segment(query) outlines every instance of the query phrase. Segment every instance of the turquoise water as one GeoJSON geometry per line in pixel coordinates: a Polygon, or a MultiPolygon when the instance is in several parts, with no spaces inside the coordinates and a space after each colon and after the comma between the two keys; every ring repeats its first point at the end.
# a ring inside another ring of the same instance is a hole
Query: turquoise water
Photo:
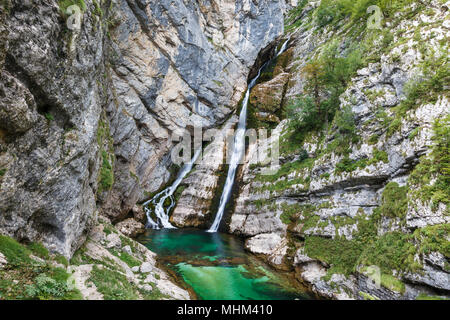
{"type": "Polygon", "coordinates": [[[238,238],[228,235],[217,233],[208,233],[200,230],[184,229],[182,230],[149,230],[139,241],[157,254],[161,262],[168,265],[196,294],[199,299],[212,300],[276,300],[309,299],[308,293],[293,289],[292,279],[272,270],[261,262],[245,252],[243,242],[238,238]]]}

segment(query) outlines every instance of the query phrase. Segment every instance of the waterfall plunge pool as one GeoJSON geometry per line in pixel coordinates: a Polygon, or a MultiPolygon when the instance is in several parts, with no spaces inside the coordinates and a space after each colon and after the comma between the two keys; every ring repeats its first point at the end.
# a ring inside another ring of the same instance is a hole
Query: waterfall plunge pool
{"type": "Polygon", "coordinates": [[[274,270],[255,257],[244,250],[244,244],[241,239],[231,235],[216,233],[210,233],[196,229],[171,229],[149,230],[137,240],[157,254],[159,262],[171,269],[177,278],[193,290],[199,300],[292,300],[296,299],[303,300],[313,298],[307,292],[294,284],[292,277],[281,272],[274,270]]]}

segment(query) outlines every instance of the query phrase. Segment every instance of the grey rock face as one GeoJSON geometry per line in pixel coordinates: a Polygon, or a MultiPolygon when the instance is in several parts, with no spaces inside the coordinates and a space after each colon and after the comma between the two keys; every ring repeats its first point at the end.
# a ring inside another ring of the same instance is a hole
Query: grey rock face
{"type": "MultiPolygon", "coordinates": [[[[379,158],[367,165],[348,172],[340,172],[335,168],[346,157],[324,147],[333,141],[335,132],[321,139],[314,135],[306,138],[303,148],[314,161],[310,168],[301,168],[275,180],[256,179],[268,168],[258,157],[256,145],[250,146],[242,169],[243,173],[241,187],[229,228],[232,233],[248,237],[248,250],[263,253],[270,262],[271,252],[258,241],[270,234],[276,234],[280,246],[287,240],[302,246],[305,238],[313,236],[329,239],[344,238],[350,241],[360,229],[360,224],[371,217],[375,209],[381,205],[383,192],[388,183],[395,182],[401,187],[407,185],[410,174],[421,160],[430,154],[433,143],[433,125],[437,119],[443,119],[449,115],[449,101],[445,94],[430,103],[422,103],[401,118],[398,130],[389,136],[386,128],[379,125],[377,115],[380,109],[392,116],[392,107],[397,106],[405,99],[405,84],[417,76],[421,54],[411,43],[399,45],[391,52],[381,55],[380,62],[372,63],[358,71],[340,98],[341,107],[350,106],[354,115],[357,134],[361,142],[351,147],[348,157],[354,161],[374,159],[377,153],[384,155],[384,159],[379,158]],[[377,137],[376,141],[369,142],[371,137],[377,137]],[[415,135],[410,134],[417,128],[415,135]],[[299,241],[292,241],[293,236],[299,241]]],[[[297,274],[318,293],[324,296],[337,299],[360,298],[360,290],[382,299],[415,299],[419,293],[448,292],[448,261],[436,253],[424,258],[416,257],[423,267],[422,272],[403,274],[394,271],[394,275],[405,283],[406,291],[401,293],[384,288],[373,290],[358,283],[358,274],[347,277],[334,273],[332,280],[323,280],[329,266],[306,255],[303,247],[292,257],[295,266],[299,268],[297,274]]],[[[301,70],[314,54],[317,47],[333,38],[334,32],[328,28],[315,33],[313,28],[301,27],[291,35],[293,58],[285,72],[290,72],[289,86],[282,100],[286,102],[304,93],[305,80],[301,70]]],[[[377,232],[380,237],[389,232],[398,231],[411,234],[415,229],[449,223],[448,207],[442,202],[433,209],[430,203],[409,196],[403,219],[382,217],[377,232]]],[[[449,12],[437,5],[436,14],[430,18],[419,14],[414,20],[406,19],[393,31],[393,35],[401,28],[409,31],[404,37],[412,38],[416,27],[423,21],[441,21],[449,12]]],[[[436,34],[436,39],[432,38],[426,43],[434,50],[439,50],[438,39],[448,38],[449,30],[437,23],[429,32],[436,34]]],[[[280,164],[295,164],[300,157],[300,152],[280,157],[280,164]]],[[[287,120],[280,123],[271,136],[277,136],[287,128],[287,120]]],[[[274,236],[263,245],[276,247],[274,236]]]]}
{"type": "Polygon", "coordinates": [[[213,199],[218,191],[219,176],[218,174],[224,167],[225,160],[228,156],[227,151],[231,150],[229,144],[233,139],[233,129],[238,120],[234,114],[225,124],[221,129],[215,129],[206,131],[205,135],[214,140],[205,148],[201,159],[198,160],[194,170],[189,176],[184,179],[181,186],[185,188],[181,194],[171,217],[171,222],[175,225],[181,227],[209,227],[208,224],[213,216],[214,212],[212,212],[213,199]]]}
{"type": "Polygon", "coordinates": [[[174,135],[182,135],[183,130],[195,127],[211,128],[222,124],[235,107],[246,87],[247,75],[260,50],[283,32],[283,15],[286,5],[284,1],[261,1],[257,2],[228,0],[192,2],[180,1],[123,1],[115,1],[114,17],[118,24],[110,31],[112,39],[112,78],[115,98],[108,108],[115,158],[115,184],[109,196],[104,202],[103,211],[116,221],[126,216],[137,201],[143,201],[169,181],[170,175],[168,168],[171,164],[168,154],[175,144],[174,135]]]}
{"type": "Polygon", "coordinates": [[[0,45],[0,183],[0,232],[22,240],[41,241],[52,250],[70,257],[83,242],[97,215],[97,208],[116,222],[125,219],[135,205],[163,186],[170,178],[170,152],[175,143],[170,137],[194,126],[209,128],[222,124],[235,107],[246,87],[247,75],[259,51],[283,32],[283,13],[286,7],[285,1],[238,1],[230,0],[191,2],[181,1],[147,1],[113,0],[98,10],[93,0],[84,0],[80,30],[69,30],[67,24],[68,14],[62,13],[56,0],[50,0],[39,4],[14,0],[1,2],[0,45]],[[111,168],[104,168],[105,158],[111,168]]]}
{"type": "MultiPolygon", "coordinates": [[[[7,31],[2,33],[2,52],[0,90],[0,168],[5,172],[1,178],[0,209],[0,232],[22,240],[41,241],[52,250],[69,257],[84,241],[85,231],[96,216],[95,194],[97,186],[98,146],[96,140],[97,125],[104,98],[99,82],[102,77],[104,48],[103,44],[104,28],[89,9],[85,13],[79,37],[75,37],[67,28],[55,1],[47,1],[36,6],[28,5],[22,1],[10,1],[4,25],[7,31]],[[69,42],[73,44],[72,51],[69,42]]],[[[93,9],[92,1],[86,1],[88,8],[93,9]]]]}

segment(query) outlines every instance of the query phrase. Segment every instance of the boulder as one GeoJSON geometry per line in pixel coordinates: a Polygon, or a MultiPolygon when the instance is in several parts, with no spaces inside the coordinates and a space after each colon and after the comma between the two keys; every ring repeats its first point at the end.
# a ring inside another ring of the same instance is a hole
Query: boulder
{"type": "Polygon", "coordinates": [[[137,221],[132,218],[130,218],[116,224],[116,228],[123,234],[129,237],[134,238],[140,234],[144,233],[145,231],[145,226],[141,223],[137,221]]]}

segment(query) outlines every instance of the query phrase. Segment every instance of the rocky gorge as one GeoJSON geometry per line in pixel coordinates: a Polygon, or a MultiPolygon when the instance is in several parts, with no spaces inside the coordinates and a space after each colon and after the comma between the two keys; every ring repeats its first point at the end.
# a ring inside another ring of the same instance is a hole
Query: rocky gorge
{"type": "Polygon", "coordinates": [[[39,297],[102,299],[188,299],[195,296],[160,264],[155,254],[133,239],[144,231],[147,218],[142,204],[172,183],[180,168],[171,158],[181,137],[194,135],[195,128],[212,129],[202,158],[177,189],[170,222],[179,228],[209,228],[214,218],[226,176],[226,139],[238,121],[239,108],[249,82],[264,62],[274,58],[264,70],[250,94],[247,126],[253,129],[270,129],[269,144],[280,143],[279,166],[272,168],[258,157],[258,143],[249,144],[220,230],[243,238],[247,250],[280,272],[288,272],[318,297],[333,299],[409,299],[450,297],[450,217],[448,209],[449,74],[448,53],[450,3],[438,0],[428,1],[354,1],[216,0],[187,1],[119,0],[64,0],[26,1],[4,0],[0,2],[0,191],[0,298],[39,297]],[[43,273],[47,284],[72,278],[73,284],[56,293],[39,292],[43,273]],[[367,6],[378,3],[384,14],[379,28],[369,28],[367,6]],[[80,11],[80,24],[73,27],[70,8],[75,5],[80,11]],[[275,53],[287,39],[288,50],[275,59],[275,53]],[[30,265],[39,265],[40,272],[25,272],[30,265]]]}

